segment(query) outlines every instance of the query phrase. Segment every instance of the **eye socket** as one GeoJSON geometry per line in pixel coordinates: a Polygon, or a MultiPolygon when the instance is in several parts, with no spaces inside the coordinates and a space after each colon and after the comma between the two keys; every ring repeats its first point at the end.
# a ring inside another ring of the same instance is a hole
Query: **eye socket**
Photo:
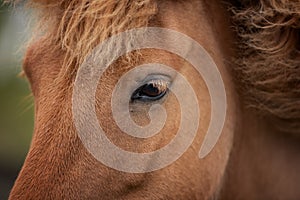
{"type": "Polygon", "coordinates": [[[141,86],[132,93],[131,99],[132,101],[136,100],[145,101],[155,101],[160,99],[167,93],[168,89],[168,84],[166,81],[162,80],[152,80],[147,83],[141,86]]]}

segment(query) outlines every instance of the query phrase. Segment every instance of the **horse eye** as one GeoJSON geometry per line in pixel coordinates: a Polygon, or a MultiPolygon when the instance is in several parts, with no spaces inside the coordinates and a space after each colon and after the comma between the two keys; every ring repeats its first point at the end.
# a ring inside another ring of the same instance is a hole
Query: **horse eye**
{"type": "Polygon", "coordinates": [[[131,99],[132,101],[136,100],[147,101],[155,101],[160,99],[165,95],[168,90],[168,84],[166,81],[160,80],[153,80],[141,86],[132,93],[131,99]]]}

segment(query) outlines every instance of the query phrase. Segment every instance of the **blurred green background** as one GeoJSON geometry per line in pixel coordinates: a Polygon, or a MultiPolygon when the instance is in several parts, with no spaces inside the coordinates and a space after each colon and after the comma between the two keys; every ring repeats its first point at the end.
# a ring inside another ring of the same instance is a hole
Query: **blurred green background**
{"type": "Polygon", "coordinates": [[[26,13],[20,8],[13,8],[2,5],[2,0],[0,0],[0,200],[9,198],[7,197],[23,163],[29,147],[33,129],[33,99],[30,93],[28,82],[25,79],[18,76],[21,71],[21,65],[23,53],[22,48],[21,48],[28,37],[29,29],[28,24],[28,13],[26,13]]]}

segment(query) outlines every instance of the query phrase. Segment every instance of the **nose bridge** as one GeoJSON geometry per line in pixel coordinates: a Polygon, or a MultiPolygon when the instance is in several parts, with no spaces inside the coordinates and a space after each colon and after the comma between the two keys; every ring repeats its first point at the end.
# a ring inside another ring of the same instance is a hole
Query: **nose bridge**
{"type": "Polygon", "coordinates": [[[39,118],[40,113],[37,113],[34,136],[28,153],[23,166],[12,190],[10,195],[10,199],[49,199],[49,196],[59,194],[61,191],[56,191],[57,185],[64,185],[64,182],[70,178],[68,174],[69,170],[76,165],[75,163],[79,160],[78,155],[80,155],[80,145],[75,134],[73,134],[71,126],[66,124],[65,121],[61,120],[58,118],[48,119],[48,123],[44,123],[44,120],[39,118]],[[62,123],[57,123],[58,120],[62,123]],[[52,119],[56,120],[51,122],[52,119]]]}

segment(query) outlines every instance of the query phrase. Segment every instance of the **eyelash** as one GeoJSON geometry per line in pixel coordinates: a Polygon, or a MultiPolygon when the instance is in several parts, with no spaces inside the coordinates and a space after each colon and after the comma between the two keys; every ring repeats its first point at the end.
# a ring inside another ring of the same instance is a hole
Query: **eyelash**
{"type": "Polygon", "coordinates": [[[152,80],[150,81],[136,89],[133,93],[131,97],[131,101],[137,101],[135,100],[144,101],[156,101],[164,97],[168,90],[168,84],[166,81],[162,80],[152,80]]]}

